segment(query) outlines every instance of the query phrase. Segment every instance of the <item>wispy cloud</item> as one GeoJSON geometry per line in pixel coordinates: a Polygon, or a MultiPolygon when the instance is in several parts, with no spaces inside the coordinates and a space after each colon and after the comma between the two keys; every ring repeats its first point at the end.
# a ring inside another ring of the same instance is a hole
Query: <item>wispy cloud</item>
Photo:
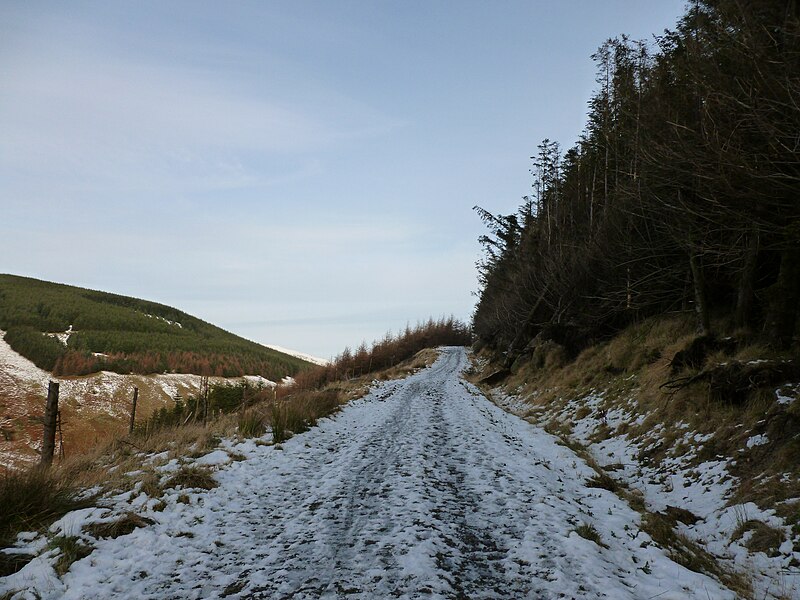
{"type": "Polygon", "coordinates": [[[147,190],[158,189],[207,190],[271,185],[272,181],[301,176],[313,168],[313,154],[330,150],[351,140],[384,134],[398,125],[394,120],[335,91],[316,86],[314,96],[298,98],[298,90],[277,87],[267,80],[254,85],[225,70],[225,63],[198,68],[185,64],[154,64],[116,52],[111,47],[79,48],[61,58],[48,48],[40,52],[27,46],[15,58],[4,57],[0,86],[0,169],[22,181],[35,175],[37,184],[46,181],[86,190],[147,190]],[[278,165],[271,170],[269,160],[278,160],[278,165]]]}

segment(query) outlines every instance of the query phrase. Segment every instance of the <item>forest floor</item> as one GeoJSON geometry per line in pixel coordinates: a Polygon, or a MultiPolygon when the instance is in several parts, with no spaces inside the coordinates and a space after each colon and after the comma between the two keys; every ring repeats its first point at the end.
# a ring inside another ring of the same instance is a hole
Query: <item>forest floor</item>
{"type": "Polygon", "coordinates": [[[43,533],[21,534],[13,551],[37,554],[21,571],[0,580],[0,593],[16,598],[435,598],[681,598],[725,599],[738,597],[716,579],[676,564],[642,527],[642,515],[616,494],[596,485],[597,471],[556,437],[495,405],[461,375],[470,365],[464,348],[445,348],[436,363],[402,380],[375,383],[370,393],[281,445],[272,444],[269,433],[259,439],[222,439],[217,449],[199,456],[168,459],[167,453],[140,457],[142,468],[154,471],[159,485],[137,484],[131,491],[102,498],[98,506],[69,513],[43,533]],[[83,548],[66,562],[67,546],[83,548]]]}

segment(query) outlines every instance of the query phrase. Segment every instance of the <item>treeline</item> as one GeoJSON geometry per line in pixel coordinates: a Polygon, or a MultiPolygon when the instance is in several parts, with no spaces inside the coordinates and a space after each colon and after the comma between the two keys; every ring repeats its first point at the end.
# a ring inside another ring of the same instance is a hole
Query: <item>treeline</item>
{"type": "Polygon", "coordinates": [[[344,379],[365,375],[390,368],[412,357],[422,349],[443,346],[462,346],[471,344],[471,332],[467,325],[451,317],[435,320],[431,319],[412,328],[408,326],[401,332],[396,335],[389,333],[369,347],[364,342],[354,351],[347,348],[330,364],[305,371],[295,377],[294,389],[318,389],[330,383],[344,379]]]}
{"type": "Polygon", "coordinates": [[[294,375],[311,365],[302,360],[265,347],[237,336],[173,308],[137,299],[10,275],[0,275],[0,329],[7,331],[5,339],[14,350],[44,369],[61,376],[82,375],[102,370],[142,374],[172,372],[220,376],[260,375],[275,381],[294,375]],[[66,345],[44,333],[67,331],[71,326],[73,330],[66,345]]]}
{"type": "Polygon", "coordinates": [[[639,318],[671,311],[694,310],[700,333],[714,334],[712,323],[723,322],[761,334],[782,349],[792,344],[797,327],[800,293],[800,20],[795,0],[695,0],[673,30],[657,38],[653,48],[624,36],[605,42],[594,55],[598,88],[590,100],[586,130],[576,145],[563,153],[556,143],[544,139],[533,158],[533,192],[514,215],[494,215],[476,206],[490,233],[480,239],[486,252],[478,267],[482,290],[472,322],[478,340],[512,359],[535,338],[551,338],[574,352],[593,339],[605,337],[639,318]]]}
{"type": "Polygon", "coordinates": [[[224,377],[236,377],[244,375],[259,375],[273,381],[279,381],[300,371],[296,364],[278,359],[266,359],[255,356],[242,356],[234,354],[206,354],[194,352],[147,352],[126,354],[120,353],[98,356],[93,354],[67,350],[56,361],[52,369],[53,374],[59,376],[85,375],[101,371],[108,371],[124,374],[184,373],[224,377]]]}

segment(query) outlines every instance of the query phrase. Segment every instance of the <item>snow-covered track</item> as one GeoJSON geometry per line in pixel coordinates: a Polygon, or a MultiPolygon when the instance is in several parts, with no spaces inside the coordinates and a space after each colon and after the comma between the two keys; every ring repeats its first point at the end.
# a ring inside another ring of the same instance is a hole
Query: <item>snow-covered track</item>
{"type": "Polygon", "coordinates": [[[710,578],[676,565],[639,530],[639,516],[611,492],[585,486],[595,472],[553,437],[495,406],[459,376],[468,361],[462,348],[445,348],[434,365],[403,380],[378,384],[370,394],[279,448],[247,442],[229,446],[246,457],[216,471],[219,488],[193,495],[191,504],[179,503],[168,493],[164,512],[147,513],[158,522],[117,539],[100,541],[92,555],[72,565],[55,597],[76,598],[384,598],[587,598],[634,599],[735,598],[734,594],[710,578]],[[581,526],[597,531],[602,546],[575,533],[581,526]]]}

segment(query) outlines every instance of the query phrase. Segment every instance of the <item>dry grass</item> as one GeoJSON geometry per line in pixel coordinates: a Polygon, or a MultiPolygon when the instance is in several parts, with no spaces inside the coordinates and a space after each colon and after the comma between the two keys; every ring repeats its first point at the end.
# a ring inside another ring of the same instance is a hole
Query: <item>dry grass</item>
{"type": "Polygon", "coordinates": [[[56,572],[59,576],[63,576],[69,569],[73,563],[89,555],[93,549],[82,542],[76,537],[57,537],[51,543],[51,548],[57,548],[60,552],[59,556],[54,566],[56,572]]]}
{"type": "Polygon", "coordinates": [[[78,498],[78,489],[58,471],[35,468],[27,471],[7,474],[0,479],[0,549],[6,547],[13,543],[18,532],[41,529],[70,511],[92,503],[78,498]]]}
{"type": "Polygon", "coordinates": [[[251,408],[239,413],[237,431],[240,436],[246,438],[259,437],[265,433],[267,429],[267,417],[262,409],[258,408],[251,408]]]}
{"type": "Polygon", "coordinates": [[[666,517],[657,513],[647,513],[643,515],[641,527],[659,546],[665,550],[671,559],[690,570],[711,575],[715,577],[727,587],[735,592],[742,598],[752,598],[753,593],[750,583],[746,578],[739,574],[729,572],[721,568],[714,556],[685,536],[675,531],[674,524],[666,517]]]}
{"type": "Polygon", "coordinates": [[[593,477],[586,481],[586,486],[591,488],[604,489],[613,493],[618,493],[621,491],[622,485],[603,471],[599,472],[593,477]]]}
{"type": "Polygon", "coordinates": [[[321,390],[301,390],[270,406],[269,415],[269,420],[274,443],[282,443],[297,433],[301,433],[314,426],[320,418],[330,415],[339,408],[342,402],[342,390],[337,386],[330,386],[321,390]]]}
{"type": "MultiPolygon", "coordinates": [[[[800,534],[800,508],[792,500],[800,497],[800,401],[778,405],[772,386],[750,392],[742,403],[715,397],[708,385],[697,383],[667,392],[662,384],[677,376],[689,377],[716,364],[730,361],[775,360],[786,358],[721,322],[713,323],[717,332],[728,331],[733,338],[718,344],[716,350],[701,357],[700,362],[673,374],[670,365],[673,357],[696,339],[692,316],[673,316],[651,319],[630,327],[609,341],[586,348],[572,362],[559,366],[557,360],[548,364],[545,358],[552,349],[542,348],[526,362],[517,362],[504,386],[529,401],[536,423],[546,423],[546,430],[564,439],[567,446],[577,446],[569,441],[575,421],[592,417],[598,419],[588,437],[595,442],[611,436],[623,436],[644,450],[638,461],[656,470],[665,458],[686,456],[686,467],[731,456],[737,460],[727,468],[737,485],[729,502],[733,504],[751,501],[763,509],[779,508],[779,515],[800,534]],[[598,392],[604,392],[595,409],[602,414],[618,407],[631,414],[630,421],[609,429],[590,406],[580,404],[580,397],[598,398],[598,392]],[[762,433],[769,443],[748,447],[748,438],[762,433]],[[702,443],[685,439],[688,431],[710,437],[702,443]],[[569,415],[564,408],[577,398],[577,405],[569,415]],[[638,416],[647,417],[637,424],[633,420],[638,416]]],[[[646,517],[642,526],[679,561],[691,568],[715,574],[745,597],[751,592],[744,578],[720,571],[714,558],[674,531],[674,515],[655,515],[646,517]]],[[[643,499],[631,490],[617,488],[614,479],[596,476],[588,484],[614,491],[645,515],[643,499]]],[[[748,543],[768,553],[775,551],[778,535],[762,528],[749,534],[748,543]]],[[[471,379],[476,382],[498,368],[490,362],[471,379]]],[[[486,352],[480,358],[491,359],[486,352]]]]}
{"type": "Polygon", "coordinates": [[[733,533],[731,537],[731,541],[735,541],[740,539],[748,532],[753,532],[744,544],[750,552],[762,552],[770,556],[774,555],[786,538],[782,530],[772,527],[760,521],[751,519],[740,524],[733,533]]]}
{"type": "Polygon", "coordinates": [[[109,538],[114,539],[121,536],[131,534],[135,529],[156,523],[151,519],[140,516],[132,512],[128,512],[117,520],[108,522],[98,523],[94,523],[84,528],[85,532],[97,539],[109,538]]]}
{"type": "MultiPolygon", "coordinates": [[[[20,570],[35,557],[31,554],[11,553],[0,552],[0,577],[4,577],[15,573],[20,570]]],[[[4,598],[4,596],[0,596],[0,600],[4,598]]]]}
{"type": "Polygon", "coordinates": [[[188,466],[184,465],[162,485],[163,489],[177,488],[210,490],[215,488],[219,485],[212,475],[210,469],[193,466],[188,466]]]}
{"type": "MultiPolygon", "coordinates": [[[[671,374],[670,363],[675,354],[687,348],[696,337],[692,316],[670,316],[647,320],[628,328],[609,341],[586,348],[570,364],[549,367],[542,358],[535,356],[519,366],[505,383],[507,388],[530,400],[532,413],[550,416],[548,430],[566,438],[571,434],[571,422],[591,416],[589,407],[580,405],[570,417],[553,420],[552,415],[569,399],[580,398],[600,390],[605,393],[599,410],[606,410],[625,405],[626,411],[631,398],[635,399],[634,414],[648,416],[641,424],[626,423],[612,431],[601,424],[591,435],[594,442],[623,434],[631,440],[648,440],[648,445],[660,441],[660,445],[646,451],[639,459],[655,467],[668,456],[679,456],[689,449],[697,450],[696,464],[722,456],[737,458],[731,474],[741,482],[730,503],[753,501],[764,509],[774,507],[775,503],[800,496],[800,440],[795,436],[800,427],[800,402],[777,406],[773,387],[754,391],[739,405],[714,398],[707,385],[699,383],[668,392],[661,386],[677,375],[671,374]],[[711,439],[698,447],[683,440],[684,431],[676,427],[680,422],[696,433],[711,435],[711,439]],[[768,445],[746,448],[748,437],[764,433],[769,440],[768,445]],[[660,424],[665,426],[658,434],[653,433],[660,424]]],[[[688,368],[678,375],[691,376],[705,367],[721,362],[782,358],[777,353],[740,332],[727,329],[735,338],[707,356],[694,370],[688,368]]],[[[496,368],[490,365],[472,378],[476,382],[496,368]]],[[[726,331],[727,323],[715,322],[716,331],[726,331]]]]}
{"type": "Polygon", "coordinates": [[[605,543],[603,543],[599,533],[593,525],[584,523],[574,529],[576,533],[585,539],[589,540],[604,548],[609,548],[605,543]]]}
{"type": "Polygon", "coordinates": [[[124,491],[132,489],[138,482],[142,482],[141,490],[153,497],[160,497],[161,493],[158,484],[158,478],[152,470],[155,464],[142,466],[144,456],[167,452],[167,458],[192,457],[202,456],[217,447],[222,437],[233,435],[236,427],[236,415],[224,415],[216,419],[210,420],[207,425],[195,423],[160,430],[149,435],[137,435],[120,438],[82,455],[73,457],[53,467],[59,476],[69,480],[77,487],[87,487],[99,486],[106,491],[124,491]],[[127,476],[128,472],[137,472],[135,476],[127,476]]]}

